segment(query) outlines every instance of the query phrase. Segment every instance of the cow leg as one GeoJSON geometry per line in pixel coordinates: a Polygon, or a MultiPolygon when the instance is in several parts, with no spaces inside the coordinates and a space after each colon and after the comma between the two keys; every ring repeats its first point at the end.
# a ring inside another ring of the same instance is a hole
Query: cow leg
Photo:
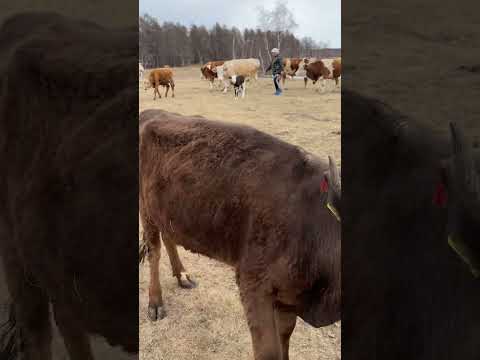
{"type": "Polygon", "coordinates": [[[155,86],[154,95],[154,101],[156,98],[157,93],[160,99],[161,97],[161,95],[159,91],[158,86],[155,86]]]}
{"type": "Polygon", "coordinates": [[[294,329],[296,324],[296,320],[297,316],[294,310],[280,305],[275,307],[275,322],[278,336],[280,340],[282,352],[282,360],[289,360],[289,341],[294,329]]]}
{"type": "Polygon", "coordinates": [[[15,343],[17,347],[22,349],[21,359],[28,360],[48,360],[52,359],[51,348],[52,331],[51,328],[49,308],[49,300],[47,296],[32,277],[24,273],[24,269],[14,254],[16,250],[10,249],[3,260],[5,277],[12,301],[11,311],[9,325],[14,326],[16,335],[15,343]]]}
{"type": "Polygon", "coordinates": [[[160,234],[168,254],[171,265],[173,276],[177,277],[178,285],[183,288],[190,289],[196,287],[196,283],[193,279],[186,271],[180,259],[176,245],[167,234],[165,237],[160,234]]]}
{"type": "Polygon", "coordinates": [[[162,293],[159,276],[159,265],[161,246],[159,232],[155,225],[152,224],[142,217],[142,224],[144,231],[144,237],[143,241],[148,245],[148,257],[150,273],[149,295],[148,316],[151,321],[156,321],[158,318],[161,319],[166,315],[163,305],[162,293]]]}
{"type": "Polygon", "coordinates": [[[167,85],[166,86],[165,98],[169,97],[168,96],[168,92],[170,87],[171,86],[167,85]]]}
{"type": "Polygon", "coordinates": [[[304,84],[305,88],[306,88],[308,80],[308,78],[306,77],[304,77],[304,84]]]}
{"type": "Polygon", "coordinates": [[[171,81],[171,86],[172,96],[170,97],[174,98],[175,96],[174,92],[175,84],[172,82],[171,81]]]}
{"type": "Polygon", "coordinates": [[[281,356],[282,352],[280,343],[275,323],[275,317],[272,297],[261,287],[254,275],[240,275],[237,269],[237,281],[239,286],[240,296],[247,320],[251,335],[254,355],[254,360],[282,360],[281,356]]]}
{"type": "Polygon", "coordinates": [[[68,353],[71,360],[94,360],[93,354],[91,348],[89,338],[87,334],[75,318],[68,305],[60,304],[54,304],[54,314],[56,322],[68,353]]]}

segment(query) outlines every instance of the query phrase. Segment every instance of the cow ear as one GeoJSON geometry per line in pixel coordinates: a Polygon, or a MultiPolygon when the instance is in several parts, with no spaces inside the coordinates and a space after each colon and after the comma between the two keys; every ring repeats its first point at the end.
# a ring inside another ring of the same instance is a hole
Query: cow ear
{"type": "Polygon", "coordinates": [[[448,183],[447,178],[448,180],[447,174],[448,164],[444,162],[441,165],[438,178],[436,184],[434,185],[433,198],[432,200],[433,204],[444,209],[447,205],[448,199],[448,183]]]}

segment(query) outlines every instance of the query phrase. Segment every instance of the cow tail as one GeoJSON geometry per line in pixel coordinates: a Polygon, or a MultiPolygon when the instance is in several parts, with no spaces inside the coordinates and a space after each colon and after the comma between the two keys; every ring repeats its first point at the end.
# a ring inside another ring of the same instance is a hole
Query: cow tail
{"type": "Polygon", "coordinates": [[[0,324],[0,359],[11,360],[17,359],[20,354],[19,344],[21,344],[20,339],[20,332],[17,326],[17,322],[15,316],[15,312],[14,305],[10,304],[8,311],[8,315],[6,320],[0,324]]]}

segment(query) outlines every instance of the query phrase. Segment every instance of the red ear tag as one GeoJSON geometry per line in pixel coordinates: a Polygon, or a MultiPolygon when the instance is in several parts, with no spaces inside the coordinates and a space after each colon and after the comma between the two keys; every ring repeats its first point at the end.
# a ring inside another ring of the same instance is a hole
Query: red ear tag
{"type": "Polygon", "coordinates": [[[325,176],[320,184],[320,188],[322,192],[328,192],[328,188],[329,186],[328,181],[325,176]]]}
{"type": "Polygon", "coordinates": [[[443,183],[439,183],[436,188],[434,194],[433,199],[433,203],[438,206],[443,208],[446,206],[448,198],[448,194],[445,187],[443,183]]]}

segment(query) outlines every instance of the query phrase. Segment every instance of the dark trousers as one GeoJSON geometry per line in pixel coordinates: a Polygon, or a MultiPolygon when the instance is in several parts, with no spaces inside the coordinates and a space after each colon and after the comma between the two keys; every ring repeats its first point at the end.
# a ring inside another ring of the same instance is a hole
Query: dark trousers
{"type": "Polygon", "coordinates": [[[280,84],[281,76],[280,74],[275,74],[277,75],[273,75],[273,77],[275,88],[277,92],[281,92],[280,84]]]}

